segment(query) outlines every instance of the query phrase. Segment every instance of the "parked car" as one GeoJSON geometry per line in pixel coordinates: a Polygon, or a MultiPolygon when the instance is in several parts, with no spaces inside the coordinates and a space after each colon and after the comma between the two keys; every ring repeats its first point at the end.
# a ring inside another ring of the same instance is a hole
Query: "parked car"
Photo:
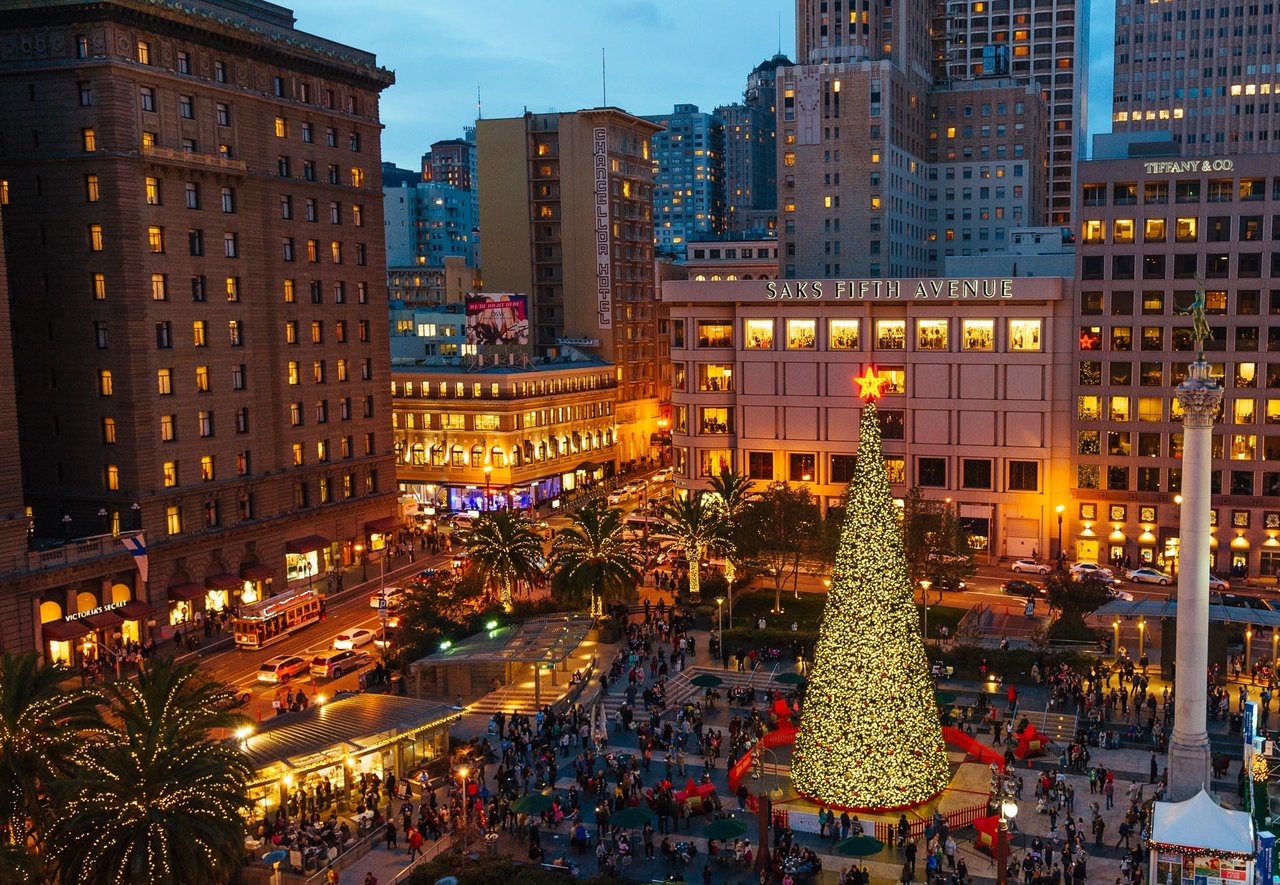
{"type": "Polygon", "coordinates": [[[1273,611],[1274,607],[1264,599],[1227,593],[1215,594],[1210,595],[1210,603],[1232,607],[1262,611],[1273,611]]]}
{"type": "Polygon", "coordinates": [[[1172,583],[1173,578],[1169,575],[1151,567],[1141,567],[1129,571],[1126,576],[1129,581],[1136,583],[1153,583],[1162,586],[1167,586],[1172,583]]]}
{"type": "Polygon", "coordinates": [[[447,517],[444,521],[452,530],[470,530],[474,525],[477,518],[468,513],[454,513],[447,517]]]}
{"type": "Polygon", "coordinates": [[[1042,575],[1046,575],[1051,569],[1049,565],[1029,558],[1015,560],[1011,566],[1011,570],[1015,573],[1019,573],[1028,572],[1042,575]]]}
{"type": "Polygon", "coordinates": [[[1130,592],[1112,587],[1108,587],[1108,598],[1112,601],[1118,600],[1128,602],[1134,601],[1134,597],[1130,592]]]}
{"type": "Polygon", "coordinates": [[[940,577],[933,580],[930,589],[941,592],[945,591],[960,592],[966,589],[966,583],[963,579],[955,578],[944,578],[940,577]]]}
{"type": "Polygon", "coordinates": [[[1230,583],[1211,573],[1208,579],[1208,589],[1211,591],[1226,591],[1230,589],[1230,583]]]}
{"type": "Polygon", "coordinates": [[[345,674],[359,669],[370,662],[371,658],[365,653],[348,649],[334,651],[319,655],[313,658],[310,665],[310,672],[313,677],[322,678],[338,678],[345,674]]]}
{"type": "Polygon", "coordinates": [[[374,637],[372,631],[362,628],[357,628],[340,633],[333,641],[333,648],[341,650],[348,650],[362,646],[372,641],[374,637]]]}
{"type": "Polygon", "coordinates": [[[287,682],[290,678],[306,671],[308,667],[308,663],[303,657],[283,655],[274,657],[264,662],[260,667],[257,673],[257,679],[262,682],[282,684],[287,682]]]}
{"type": "Polygon", "coordinates": [[[1013,579],[1001,585],[1001,591],[1007,594],[1031,598],[1036,597],[1043,597],[1048,593],[1043,586],[1034,584],[1028,581],[1019,579],[1013,579]]]}
{"type": "Polygon", "coordinates": [[[1084,576],[1090,575],[1108,579],[1113,578],[1113,573],[1111,569],[1100,565],[1094,562],[1077,562],[1070,567],[1070,574],[1077,579],[1084,576]]]}
{"type": "MultiPolygon", "coordinates": [[[[399,587],[392,586],[385,588],[385,592],[388,603],[388,608],[398,607],[402,601],[404,590],[399,587]]],[[[379,608],[379,601],[382,594],[374,592],[370,597],[370,608],[375,609],[379,608]]],[[[434,575],[434,570],[430,569],[420,573],[425,577],[428,570],[434,575]]]]}

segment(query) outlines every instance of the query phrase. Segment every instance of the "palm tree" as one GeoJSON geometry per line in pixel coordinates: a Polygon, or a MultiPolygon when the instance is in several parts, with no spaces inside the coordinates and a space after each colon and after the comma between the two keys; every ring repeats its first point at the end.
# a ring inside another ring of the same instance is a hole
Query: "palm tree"
{"type": "Polygon", "coordinates": [[[602,509],[595,505],[581,508],[574,516],[572,525],[560,530],[553,541],[552,595],[577,605],[589,602],[592,616],[602,616],[606,602],[624,601],[631,598],[641,577],[635,554],[623,536],[622,512],[616,509],[602,509]]]}
{"type": "Polygon", "coordinates": [[[710,492],[720,510],[721,518],[725,524],[725,537],[736,545],[739,539],[737,533],[752,502],[754,482],[742,474],[726,469],[709,481],[710,492]]]}
{"type": "Polygon", "coordinates": [[[530,582],[541,575],[540,564],[543,558],[543,541],[533,527],[531,520],[521,512],[506,509],[484,513],[465,536],[464,543],[471,556],[471,569],[480,576],[486,590],[496,593],[504,609],[511,611],[513,587],[520,582],[530,582]]]}
{"type": "Polygon", "coordinates": [[[135,682],[117,682],[104,689],[120,731],[108,739],[83,749],[79,773],[59,789],[65,809],[52,834],[61,883],[124,883],[213,885],[228,882],[242,861],[244,832],[242,812],[248,801],[246,786],[252,771],[247,757],[223,737],[248,721],[234,710],[234,692],[200,674],[195,665],[160,661],[149,666],[135,682]]]}
{"type": "Polygon", "coordinates": [[[700,566],[703,555],[719,551],[728,551],[732,547],[727,534],[727,528],[719,503],[709,497],[693,493],[686,497],[676,499],[665,506],[664,514],[669,523],[668,530],[677,543],[684,549],[689,563],[689,586],[691,601],[700,601],[700,566]]]}
{"type": "Polygon", "coordinates": [[[0,847],[0,880],[15,882],[35,881],[31,876],[43,852],[45,840],[54,821],[54,809],[50,802],[53,785],[79,768],[79,755],[87,742],[106,731],[100,709],[100,696],[93,690],[65,689],[59,684],[71,676],[71,670],[59,664],[42,664],[34,654],[0,656],[0,847]]]}

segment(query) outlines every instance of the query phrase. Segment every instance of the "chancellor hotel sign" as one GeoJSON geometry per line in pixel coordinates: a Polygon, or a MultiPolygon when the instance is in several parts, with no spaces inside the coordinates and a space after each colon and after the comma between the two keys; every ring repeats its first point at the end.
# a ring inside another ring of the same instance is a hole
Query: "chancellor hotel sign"
{"type": "Polygon", "coordinates": [[[1010,299],[1014,297],[1012,278],[963,278],[959,279],[883,280],[790,280],[768,281],[764,286],[767,300],[796,300],[819,299],[848,300],[983,300],[1010,299]]]}

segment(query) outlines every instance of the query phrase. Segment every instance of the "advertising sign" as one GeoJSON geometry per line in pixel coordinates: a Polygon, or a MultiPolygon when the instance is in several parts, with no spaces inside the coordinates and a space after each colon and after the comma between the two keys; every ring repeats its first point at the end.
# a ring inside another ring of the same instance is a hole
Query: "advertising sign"
{"type": "Polygon", "coordinates": [[[467,344],[484,345],[527,345],[529,341],[529,325],[527,313],[527,299],[525,295],[498,293],[479,293],[466,296],[465,302],[465,335],[467,344]]]}

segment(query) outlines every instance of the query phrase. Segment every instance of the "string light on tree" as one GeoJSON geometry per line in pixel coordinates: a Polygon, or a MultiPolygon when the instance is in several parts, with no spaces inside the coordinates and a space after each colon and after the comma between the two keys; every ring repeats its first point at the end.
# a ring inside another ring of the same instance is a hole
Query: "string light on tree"
{"type": "Polygon", "coordinates": [[[884,381],[870,366],[857,381],[863,399],[858,452],[829,593],[823,614],[792,767],[793,783],[801,793],[824,804],[853,809],[888,809],[920,804],[940,792],[949,780],[950,772],[905,556],[901,529],[886,473],[876,406],[884,381]]]}

